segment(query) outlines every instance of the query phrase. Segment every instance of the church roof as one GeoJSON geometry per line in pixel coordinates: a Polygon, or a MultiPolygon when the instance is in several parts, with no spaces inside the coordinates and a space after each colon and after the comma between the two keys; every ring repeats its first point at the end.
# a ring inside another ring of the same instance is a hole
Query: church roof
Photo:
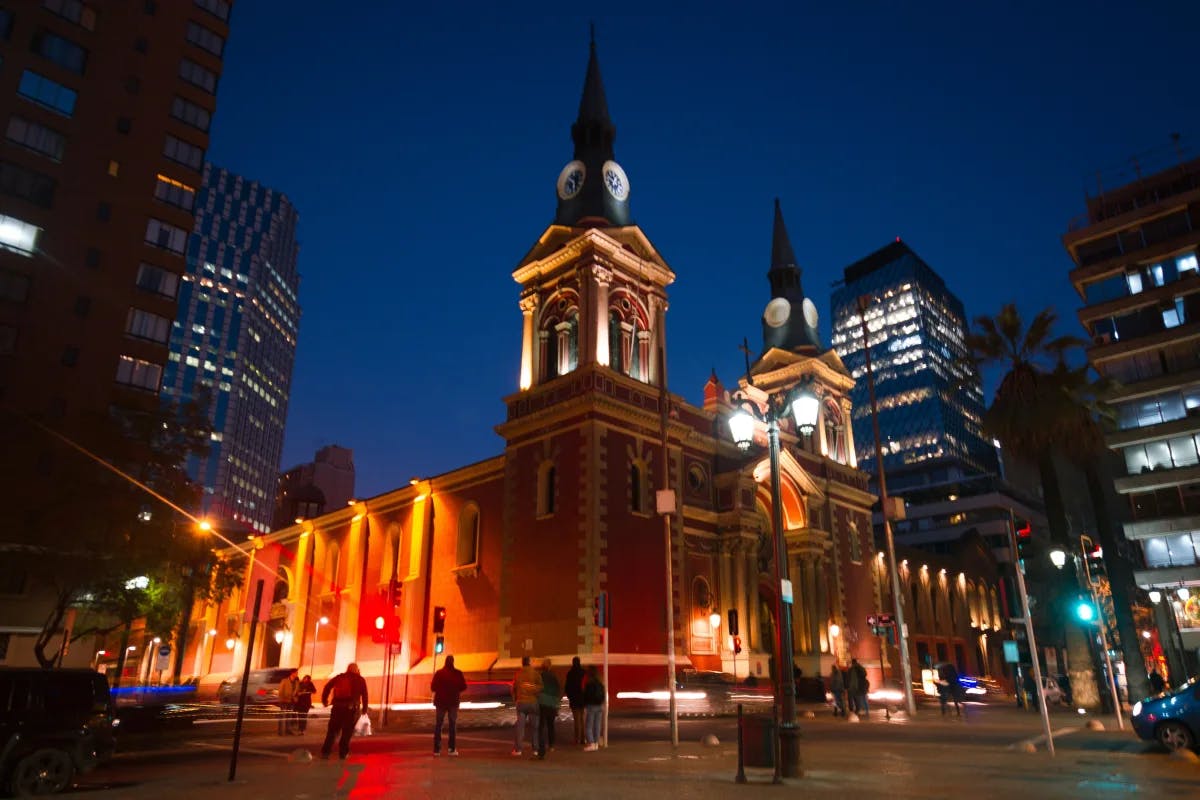
{"type": "Polygon", "coordinates": [[[764,353],[773,348],[816,355],[823,350],[817,325],[818,313],[814,304],[805,296],[801,280],[801,274],[786,228],[779,199],[774,200],[774,214],[771,251],[771,264],[767,276],[771,286],[771,298],[762,319],[764,353]]]}

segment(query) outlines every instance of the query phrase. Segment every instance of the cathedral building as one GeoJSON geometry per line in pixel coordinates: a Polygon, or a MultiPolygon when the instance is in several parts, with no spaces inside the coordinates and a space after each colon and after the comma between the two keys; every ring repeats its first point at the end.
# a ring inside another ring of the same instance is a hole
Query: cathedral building
{"type": "Polygon", "coordinates": [[[879,651],[865,618],[883,609],[866,474],[856,468],[849,394],[854,382],[836,353],[820,344],[816,307],[805,295],[781,211],[776,206],[762,349],[732,392],[711,376],[700,407],[666,391],[668,290],[677,275],[632,217],[630,179],[614,155],[615,136],[593,43],[572,138],[575,152],[557,177],[557,213],[513,271],[520,324],[519,382],[496,429],[505,444],[496,456],[291,525],[223,556],[247,559],[248,586],[220,605],[195,609],[186,663],[207,689],[242,665],[257,579],[266,582],[254,666],[298,666],[321,681],[356,660],[378,698],[383,677],[391,673],[391,699],[426,697],[440,642],[472,679],[508,680],[523,655],[598,664],[607,641],[612,692],[665,687],[668,639],[674,644],[677,667],[770,677],[777,630],[770,471],[764,426],[746,453],[733,444],[727,420],[743,400],[765,407],[768,395],[810,379],[820,403],[818,425],[808,436],[781,422],[781,504],[791,585],[794,662],[806,677],[828,672],[833,661],[862,660],[879,686],[879,651]],[[602,595],[608,603],[609,628],[596,627],[594,610],[602,595]],[[726,623],[730,609],[738,610],[740,654],[726,623]],[[444,610],[444,631],[435,632],[436,610],[444,610]]]}

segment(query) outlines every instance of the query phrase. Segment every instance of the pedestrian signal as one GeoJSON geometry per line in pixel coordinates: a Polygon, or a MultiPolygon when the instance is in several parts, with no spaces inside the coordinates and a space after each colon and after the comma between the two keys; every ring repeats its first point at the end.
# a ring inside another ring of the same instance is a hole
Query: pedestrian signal
{"type": "Polygon", "coordinates": [[[742,646],[740,636],[733,636],[733,651],[735,655],[742,653],[742,646]]]}
{"type": "Polygon", "coordinates": [[[740,632],[739,627],[739,617],[737,609],[728,609],[728,633],[733,636],[738,636],[740,632]]]}
{"type": "Polygon", "coordinates": [[[610,611],[607,591],[601,591],[594,599],[594,624],[598,627],[607,629],[610,625],[610,611]]]}
{"type": "Polygon", "coordinates": [[[436,654],[442,654],[445,648],[444,643],[444,636],[439,636],[436,637],[434,650],[436,654]]]}

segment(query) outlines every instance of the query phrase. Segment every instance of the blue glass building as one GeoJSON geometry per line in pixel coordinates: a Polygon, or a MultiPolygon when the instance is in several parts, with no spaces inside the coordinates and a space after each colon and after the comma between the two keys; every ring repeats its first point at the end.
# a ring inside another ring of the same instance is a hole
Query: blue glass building
{"type": "Polygon", "coordinates": [[[980,378],[964,363],[966,323],[962,302],[948,290],[943,280],[906,244],[898,240],[844,269],[844,282],[832,293],[832,345],[857,382],[853,392],[853,430],[859,467],[873,474],[877,471],[858,298],[869,297],[865,313],[879,412],[879,423],[889,490],[897,492],[922,485],[941,484],[974,474],[998,473],[996,449],[985,439],[980,425],[984,406],[980,378]]]}
{"type": "Polygon", "coordinates": [[[217,520],[236,520],[262,531],[269,530],[272,518],[299,322],[297,213],[286,195],[206,162],[195,206],[196,223],[187,248],[187,272],[179,288],[179,313],[171,331],[169,360],[164,375],[163,392],[184,402],[204,392],[210,396],[213,434],[209,454],[189,460],[188,473],[204,487],[203,514],[217,520]]]}

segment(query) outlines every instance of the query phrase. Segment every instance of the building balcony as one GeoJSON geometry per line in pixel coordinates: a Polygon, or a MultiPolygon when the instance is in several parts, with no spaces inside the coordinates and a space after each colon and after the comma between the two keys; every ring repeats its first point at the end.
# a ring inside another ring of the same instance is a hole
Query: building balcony
{"type": "Polygon", "coordinates": [[[1171,328],[1167,328],[1142,335],[1110,341],[1102,337],[1086,351],[1090,363],[1097,364],[1137,353],[1191,340],[1200,340],[1200,322],[1192,322],[1171,328]]]}
{"type": "Polygon", "coordinates": [[[1130,540],[1142,540],[1186,533],[1193,531],[1200,530],[1200,514],[1192,514],[1184,516],[1167,517],[1124,523],[1123,529],[1125,537],[1130,540]]]}
{"type": "Polygon", "coordinates": [[[1162,374],[1138,380],[1123,382],[1111,389],[1104,397],[1105,402],[1112,404],[1145,396],[1152,395],[1194,384],[1200,383],[1200,367],[1179,372],[1162,374]]]}
{"type": "Polygon", "coordinates": [[[1148,491],[1191,483],[1200,482],[1200,465],[1184,467],[1161,469],[1154,469],[1140,474],[1121,477],[1114,480],[1114,487],[1119,494],[1126,494],[1137,492],[1148,491]]]}
{"type": "Polygon", "coordinates": [[[1200,565],[1192,565],[1190,566],[1173,566],[1135,570],[1134,575],[1135,584],[1145,589],[1156,587],[1168,589],[1190,585],[1200,585],[1200,565]]]}
{"type": "Polygon", "coordinates": [[[1132,428],[1108,433],[1105,437],[1106,446],[1111,449],[1115,449],[1200,432],[1200,413],[1189,413],[1186,417],[1141,427],[1132,428]]]}

